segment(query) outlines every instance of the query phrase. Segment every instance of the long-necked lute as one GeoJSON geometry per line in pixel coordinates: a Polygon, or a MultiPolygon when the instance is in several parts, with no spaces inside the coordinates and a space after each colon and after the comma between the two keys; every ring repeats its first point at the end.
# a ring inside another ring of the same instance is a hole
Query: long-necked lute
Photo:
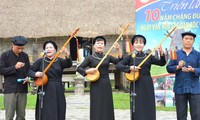
{"type": "MultiPolygon", "coordinates": [[[[152,54],[154,52],[155,52],[156,49],[167,39],[176,28],[176,25],[166,36],[159,44],[159,45],[156,46],[148,55],[137,67],[139,67],[140,68],[145,62],[152,54]]],[[[138,80],[139,76],[140,76],[139,71],[134,71],[136,72],[131,71],[130,73],[125,73],[125,76],[128,81],[134,81],[138,80]]],[[[134,57],[135,57],[135,55],[131,55],[134,57]]]]}
{"type": "MultiPolygon", "coordinates": [[[[95,68],[97,68],[98,70],[99,67],[103,62],[114,46],[119,40],[122,36],[126,30],[127,30],[130,25],[130,23],[127,24],[127,25],[119,36],[113,44],[108,51],[101,60],[95,68]]],[[[95,73],[91,74],[87,74],[86,77],[90,82],[94,82],[98,80],[100,76],[100,72],[97,70],[95,73]]]]}
{"type": "Polygon", "coordinates": [[[43,85],[41,84],[46,85],[48,81],[48,77],[47,77],[46,73],[56,59],[60,54],[63,48],[66,47],[66,46],[75,35],[79,30],[79,28],[77,28],[72,34],[61,48],[57,53],[52,60],[44,70],[43,73],[43,77],[40,77],[35,80],[34,83],[36,86],[41,86],[43,85]]]}

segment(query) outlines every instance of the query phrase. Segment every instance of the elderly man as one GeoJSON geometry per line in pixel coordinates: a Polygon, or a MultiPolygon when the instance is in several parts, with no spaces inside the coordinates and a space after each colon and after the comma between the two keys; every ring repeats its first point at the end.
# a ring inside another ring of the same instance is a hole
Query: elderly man
{"type": "Polygon", "coordinates": [[[170,60],[170,61],[167,66],[167,71],[170,73],[175,73],[176,77],[175,78],[174,90],[176,103],[177,119],[180,120],[186,120],[187,118],[187,111],[188,107],[187,106],[189,101],[190,108],[190,112],[192,120],[200,120],[200,101],[199,103],[200,97],[200,79],[199,81],[200,73],[200,53],[193,48],[193,45],[195,40],[196,34],[195,34],[191,32],[185,32],[183,33],[182,34],[182,49],[177,51],[176,52],[177,56],[177,60],[170,60]]]}
{"type": "Polygon", "coordinates": [[[25,120],[25,111],[27,99],[27,91],[28,93],[27,87],[27,83],[25,82],[17,82],[17,78],[18,79],[26,78],[27,76],[28,69],[30,68],[30,62],[27,54],[23,52],[24,47],[25,45],[28,41],[25,37],[21,36],[16,36],[11,39],[12,44],[12,48],[9,50],[3,53],[2,54],[0,60],[0,74],[4,75],[4,100],[5,114],[6,120],[13,120],[16,111],[16,120],[25,120]]]}

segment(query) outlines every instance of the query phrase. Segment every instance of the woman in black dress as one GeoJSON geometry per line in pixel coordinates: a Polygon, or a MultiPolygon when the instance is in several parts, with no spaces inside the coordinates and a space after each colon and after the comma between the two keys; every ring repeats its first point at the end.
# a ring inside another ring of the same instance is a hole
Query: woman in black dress
{"type": "MultiPolygon", "coordinates": [[[[154,56],[150,56],[144,63],[141,67],[142,68],[136,67],[146,58],[147,54],[146,54],[142,51],[146,43],[146,39],[144,36],[140,35],[135,35],[132,39],[133,48],[135,52],[135,55],[130,55],[125,58],[119,62],[116,66],[116,68],[123,71],[124,72],[129,73],[130,71],[134,71],[134,58],[135,60],[135,71],[139,71],[140,76],[138,80],[135,83],[135,92],[137,96],[135,98],[135,113],[133,116],[134,120],[154,120],[156,119],[155,102],[155,97],[153,84],[152,79],[150,73],[151,65],[153,64],[163,66],[167,63],[166,62],[165,57],[162,49],[161,46],[157,49],[160,53],[160,59],[156,59],[154,56]]],[[[132,87],[132,84],[130,84],[131,86],[129,87],[132,87]]]]}
{"type": "MultiPolygon", "coordinates": [[[[63,59],[58,57],[53,63],[49,69],[46,73],[46,74],[48,77],[48,82],[44,87],[43,106],[43,107],[41,110],[41,114],[39,114],[40,107],[39,95],[37,95],[36,110],[36,120],[40,119],[39,118],[39,115],[41,115],[41,120],[65,120],[66,108],[66,101],[64,92],[64,88],[62,84],[62,76],[63,70],[64,68],[68,68],[72,66],[72,61],[69,57],[69,51],[68,53],[67,49],[63,49],[64,54],[65,52],[66,59],[63,59]]],[[[50,40],[48,41],[47,41],[43,44],[43,48],[47,53],[45,58],[44,59],[44,68],[46,68],[51,61],[55,56],[57,50],[57,46],[55,42],[50,40]]],[[[41,77],[42,77],[43,73],[42,72],[42,66],[43,58],[41,58],[37,60],[30,69],[29,74],[29,76],[34,78],[41,77]]],[[[38,91],[41,91],[41,87],[39,87],[38,91]]]]}
{"type": "MultiPolygon", "coordinates": [[[[113,106],[112,89],[109,77],[109,64],[112,63],[116,64],[116,63],[120,60],[116,58],[109,55],[108,55],[101,65],[100,65],[99,69],[98,69],[100,73],[100,77],[97,81],[93,82],[91,82],[90,87],[90,120],[114,120],[114,110],[113,106]]],[[[95,50],[95,52],[94,54],[87,57],[85,59],[80,65],[77,69],[77,70],[81,75],[86,76],[87,74],[91,74],[95,72],[96,72],[97,69],[95,68],[104,56],[103,52],[106,44],[106,39],[102,36],[97,36],[93,41],[93,46],[95,50]],[[86,67],[89,67],[89,69],[86,69],[86,67]]],[[[119,58],[122,58],[122,53],[120,48],[118,44],[117,43],[116,48],[119,54],[119,58]]]]}

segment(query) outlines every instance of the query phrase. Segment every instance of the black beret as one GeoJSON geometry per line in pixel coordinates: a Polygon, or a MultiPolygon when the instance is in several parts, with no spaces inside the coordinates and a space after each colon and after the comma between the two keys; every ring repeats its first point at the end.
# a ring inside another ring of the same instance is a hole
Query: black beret
{"type": "Polygon", "coordinates": [[[182,35],[182,39],[185,35],[190,35],[194,37],[195,39],[196,35],[197,34],[195,34],[190,31],[186,32],[185,32],[180,35],[182,35]]]}
{"type": "Polygon", "coordinates": [[[146,45],[146,38],[142,35],[141,35],[137,34],[139,35],[134,35],[132,39],[132,44],[134,44],[135,40],[135,39],[140,37],[144,39],[144,45],[146,45]]]}
{"type": "Polygon", "coordinates": [[[56,52],[58,48],[55,42],[51,40],[46,41],[43,45],[43,50],[45,50],[47,44],[50,43],[53,45],[56,50],[56,52]]]}
{"type": "Polygon", "coordinates": [[[93,41],[93,46],[96,42],[97,41],[104,41],[105,46],[106,44],[106,39],[102,36],[98,36],[96,37],[95,37],[93,41]]]}
{"type": "Polygon", "coordinates": [[[15,45],[20,46],[24,46],[28,41],[28,39],[23,36],[16,36],[12,38],[11,42],[15,45]]]}

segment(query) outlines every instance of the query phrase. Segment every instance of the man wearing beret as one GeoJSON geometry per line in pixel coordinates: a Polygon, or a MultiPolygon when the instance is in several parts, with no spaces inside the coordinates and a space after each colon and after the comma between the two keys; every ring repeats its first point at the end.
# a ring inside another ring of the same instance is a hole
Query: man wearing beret
{"type": "Polygon", "coordinates": [[[170,60],[170,61],[167,66],[167,71],[170,73],[175,73],[175,80],[174,89],[176,104],[177,120],[186,120],[187,118],[188,103],[189,103],[190,109],[191,119],[194,120],[200,120],[200,78],[199,80],[200,74],[200,53],[193,48],[193,45],[195,40],[196,34],[195,34],[191,32],[186,32],[182,33],[182,49],[177,51],[176,53],[177,55],[177,59],[175,60],[170,60]]]}
{"type": "Polygon", "coordinates": [[[12,44],[12,48],[9,50],[3,53],[2,54],[0,60],[0,74],[4,75],[4,100],[5,114],[6,120],[13,120],[16,111],[16,120],[25,120],[25,113],[27,98],[27,93],[28,91],[26,82],[17,82],[17,79],[22,79],[27,77],[27,73],[29,68],[30,68],[30,64],[28,55],[25,53],[23,51],[25,45],[28,41],[25,37],[21,36],[16,36],[11,39],[12,44]]]}

